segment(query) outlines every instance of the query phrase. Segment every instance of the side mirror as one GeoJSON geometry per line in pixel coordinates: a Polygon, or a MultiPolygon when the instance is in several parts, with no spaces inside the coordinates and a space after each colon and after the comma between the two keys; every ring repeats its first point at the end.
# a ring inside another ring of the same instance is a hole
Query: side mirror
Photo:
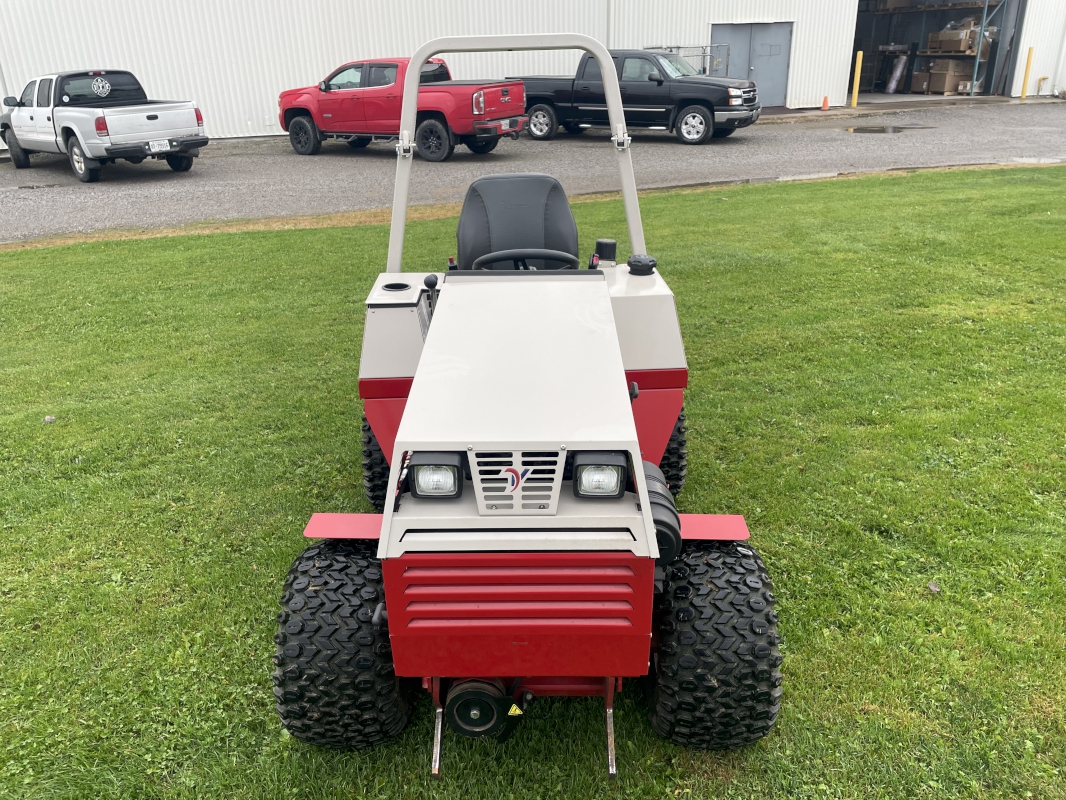
{"type": "Polygon", "coordinates": [[[10,96],[3,99],[3,105],[7,107],[14,108],[19,107],[20,104],[18,99],[14,96],[10,96]]]}
{"type": "Polygon", "coordinates": [[[323,92],[327,92],[330,91],[328,83],[325,81],[321,81],[318,86],[319,90],[323,92]]]}
{"type": "Polygon", "coordinates": [[[649,81],[653,81],[660,85],[664,82],[659,72],[656,71],[649,74],[648,79],[649,81]]]}

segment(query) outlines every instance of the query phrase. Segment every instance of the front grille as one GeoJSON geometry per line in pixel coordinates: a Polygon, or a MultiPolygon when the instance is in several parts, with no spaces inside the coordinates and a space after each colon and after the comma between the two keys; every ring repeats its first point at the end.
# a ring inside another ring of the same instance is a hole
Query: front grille
{"type": "Polygon", "coordinates": [[[559,451],[476,451],[470,466],[480,514],[486,515],[554,515],[556,511],[563,470],[563,460],[559,451]]]}
{"type": "Polygon", "coordinates": [[[744,105],[753,105],[757,103],[758,99],[757,89],[745,89],[743,92],[743,99],[744,105]]]}

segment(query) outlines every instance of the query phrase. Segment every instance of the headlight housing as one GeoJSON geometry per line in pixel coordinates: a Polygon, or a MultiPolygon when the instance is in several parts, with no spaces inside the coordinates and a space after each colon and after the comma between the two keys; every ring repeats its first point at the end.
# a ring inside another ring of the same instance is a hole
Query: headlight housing
{"type": "Polygon", "coordinates": [[[575,454],[573,462],[573,488],[576,498],[615,499],[622,497],[628,484],[628,458],[625,452],[582,452],[575,454]]]}
{"type": "Polygon", "coordinates": [[[461,496],[463,487],[463,470],[461,454],[445,452],[417,452],[412,455],[408,464],[409,474],[408,481],[411,494],[415,497],[426,499],[453,499],[461,496]]]}
{"type": "Polygon", "coordinates": [[[728,95],[732,97],[743,97],[743,90],[736,88],[728,88],[728,95]]]}

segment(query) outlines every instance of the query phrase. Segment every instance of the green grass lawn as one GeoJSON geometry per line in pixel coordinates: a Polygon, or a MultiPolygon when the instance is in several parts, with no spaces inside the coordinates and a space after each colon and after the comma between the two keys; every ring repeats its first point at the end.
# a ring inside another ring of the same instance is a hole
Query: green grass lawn
{"type": "MultiPolygon", "coordinates": [[[[273,707],[270,677],[277,597],[312,511],[363,511],[357,384],[364,297],[386,256],[387,226],[231,234],[67,246],[0,254],[0,796],[37,798],[630,797],[1066,798],[1066,408],[1066,168],[905,175],[648,195],[642,204],[649,246],[676,295],[689,358],[689,480],[679,502],[684,511],[743,513],[774,578],[784,640],[785,697],[777,729],[754,748],[724,754],[685,751],[656,739],[636,684],[629,685],[617,710],[619,782],[607,784],[601,702],[590,700],[538,700],[513,738],[504,745],[445,736],[443,783],[429,781],[431,713],[426,699],[401,738],[363,754],[317,751],[283,734],[273,707]]],[[[454,219],[410,225],[407,265],[439,268],[454,250],[454,219]]],[[[585,254],[596,237],[625,238],[620,201],[575,204],[585,254]]]]}

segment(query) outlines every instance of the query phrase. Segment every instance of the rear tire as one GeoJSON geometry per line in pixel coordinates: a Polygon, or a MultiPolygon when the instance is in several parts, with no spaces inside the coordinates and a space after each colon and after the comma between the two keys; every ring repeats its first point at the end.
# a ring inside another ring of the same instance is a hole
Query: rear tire
{"type": "Polygon", "coordinates": [[[361,750],[400,734],[408,722],[413,699],[409,684],[395,676],[387,626],[375,627],[372,622],[376,607],[385,600],[380,560],[374,557],[377,543],[358,540],[331,540],[311,545],[296,559],[284,583],[273,677],[275,701],[283,726],[298,740],[324,748],[361,750]]]}
{"type": "Polygon", "coordinates": [[[553,107],[547,104],[536,104],[528,112],[529,119],[527,129],[531,138],[535,140],[550,140],[556,136],[558,129],[558,121],[556,113],[553,107]]]}
{"type": "Polygon", "coordinates": [[[580,127],[580,125],[572,123],[564,123],[563,127],[566,133],[572,135],[581,135],[588,129],[580,127]]]}
{"type": "Polygon", "coordinates": [[[353,137],[347,141],[349,147],[356,149],[362,149],[372,143],[372,137],[353,137]]]}
{"type": "Polygon", "coordinates": [[[683,489],[687,473],[687,433],[683,408],[676,422],[669,441],[659,466],[665,477],[672,495],[676,498],[683,489]]]}
{"type": "Polygon", "coordinates": [[[29,155],[21,146],[12,130],[8,129],[5,133],[4,138],[9,150],[9,154],[13,165],[16,169],[25,169],[31,166],[29,155]]]}
{"type": "Polygon", "coordinates": [[[192,156],[176,154],[166,156],[166,162],[171,169],[176,172],[187,172],[192,168],[194,160],[192,156]]]}
{"type": "Polygon", "coordinates": [[[725,138],[730,136],[735,133],[739,129],[735,128],[727,128],[723,129],[714,129],[712,134],[713,138],[718,139],[725,138]]]}
{"type": "Polygon", "coordinates": [[[321,146],[321,139],[317,126],[311,118],[306,116],[298,116],[289,123],[289,134],[291,146],[296,153],[302,155],[314,155],[320,152],[321,146]]]}
{"type": "Polygon", "coordinates": [[[466,144],[468,149],[475,154],[480,155],[485,155],[495,150],[499,142],[499,136],[488,140],[470,141],[466,144]]]}
{"type": "Polygon", "coordinates": [[[445,124],[434,118],[430,118],[423,121],[416,129],[415,140],[419,154],[424,160],[432,162],[441,162],[450,158],[455,150],[450,133],[445,124]]]}
{"type": "Polygon", "coordinates": [[[678,140],[684,144],[696,145],[701,144],[709,139],[713,130],[713,117],[706,107],[693,105],[684,108],[677,117],[675,124],[675,134],[678,140]]]}
{"type": "Polygon", "coordinates": [[[382,451],[374,433],[365,416],[362,421],[362,453],[363,481],[366,498],[372,507],[379,513],[383,511],[388,495],[389,465],[382,451]]]}
{"type": "Polygon", "coordinates": [[[100,176],[100,167],[89,168],[86,163],[87,159],[76,136],[71,136],[68,142],[67,148],[69,161],[75,174],[81,182],[95,182],[99,180],[100,176]]]}
{"type": "Polygon", "coordinates": [[[770,733],[779,713],[782,693],[781,659],[772,585],[759,555],[745,542],[689,542],[667,571],[667,582],[657,604],[658,643],[649,716],[654,731],[675,744],[696,749],[720,750],[733,749],[751,744],[770,733]]]}

